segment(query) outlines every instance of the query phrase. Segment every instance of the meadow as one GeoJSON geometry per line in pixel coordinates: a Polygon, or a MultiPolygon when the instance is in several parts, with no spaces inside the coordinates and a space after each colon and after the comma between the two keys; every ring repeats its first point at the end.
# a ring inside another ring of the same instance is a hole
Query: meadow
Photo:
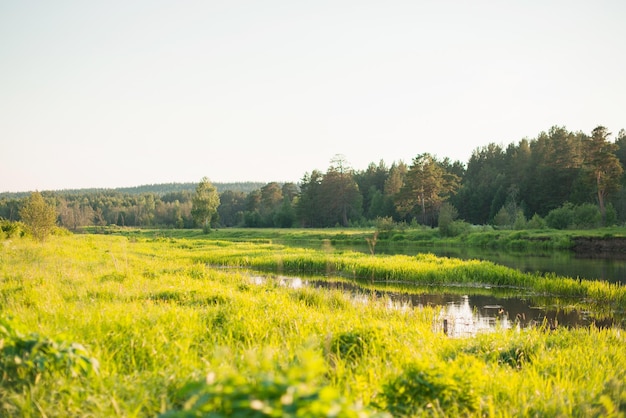
{"type": "Polygon", "coordinates": [[[123,417],[264,416],[336,416],[340,417],[407,416],[626,416],[626,336],[621,328],[537,328],[502,330],[469,338],[449,338],[434,326],[437,316],[436,308],[399,309],[375,298],[360,304],[340,291],[285,287],[270,279],[259,282],[251,279],[250,269],[257,271],[323,274],[372,285],[462,285],[531,289],[540,294],[576,295],[592,303],[623,310],[626,303],[624,286],[526,274],[486,262],[440,258],[427,254],[411,256],[374,255],[334,250],[331,244],[312,250],[273,243],[272,232],[252,237],[226,230],[208,234],[120,230],[111,233],[52,236],[43,245],[26,238],[0,240],[0,415],[11,417],[119,416],[123,417]]]}

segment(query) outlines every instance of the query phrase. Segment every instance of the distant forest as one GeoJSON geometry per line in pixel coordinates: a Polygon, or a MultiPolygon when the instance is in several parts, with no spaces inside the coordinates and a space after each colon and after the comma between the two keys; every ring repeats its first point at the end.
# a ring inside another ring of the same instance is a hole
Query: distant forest
{"type": "MultiPolygon", "coordinates": [[[[493,225],[500,228],[583,228],[626,223],[626,131],[622,130],[615,137],[604,127],[598,126],[589,134],[556,126],[532,139],[526,138],[506,146],[493,143],[475,149],[468,162],[454,161],[425,153],[416,155],[411,162],[372,162],[363,170],[353,169],[343,155],[334,156],[325,172],[315,170],[305,173],[299,183],[214,183],[220,197],[218,212],[212,224],[218,227],[310,227],[365,226],[386,222],[439,226],[452,235],[461,233],[472,225],[493,225]]],[[[128,188],[67,190],[42,192],[45,198],[57,207],[58,225],[74,230],[87,226],[116,225],[120,226],[188,228],[196,227],[191,215],[192,201],[197,183],[172,183],[128,188]]],[[[19,222],[19,211],[28,193],[2,193],[0,197],[0,218],[19,222]]]]}

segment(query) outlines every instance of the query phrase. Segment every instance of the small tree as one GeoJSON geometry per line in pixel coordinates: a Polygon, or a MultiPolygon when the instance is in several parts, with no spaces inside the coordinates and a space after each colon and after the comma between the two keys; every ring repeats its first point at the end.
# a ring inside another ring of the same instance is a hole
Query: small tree
{"type": "Polygon", "coordinates": [[[33,192],[27,200],[25,204],[20,211],[20,215],[22,220],[35,239],[39,240],[41,242],[45,241],[46,237],[51,233],[56,224],[57,216],[56,209],[53,205],[46,203],[46,202],[40,192],[33,192]]]}
{"type": "Polygon", "coordinates": [[[448,202],[444,202],[441,206],[438,217],[438,225],[441,236],[452,236],[452,231],[451,226],[458,217],[458,212],[456,208],[448,202]]]}
{"type": "Polygon", "coordinates": [[[208,233],[210,230],[212,217],[217,213],[217,209],[220,204],[220,199],[216,188],[212,184],[207,177],[203,177],[201,181],[196,188],[196,192],[192,200],[192,208],[191,213],[195,221],[202,226],[204,233],[208,233]]]}

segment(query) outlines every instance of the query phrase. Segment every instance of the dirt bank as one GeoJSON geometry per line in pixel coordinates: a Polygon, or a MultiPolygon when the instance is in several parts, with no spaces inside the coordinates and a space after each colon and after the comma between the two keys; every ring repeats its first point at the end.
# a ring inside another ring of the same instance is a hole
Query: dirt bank
{"type": "Polygon", "coordinates": [[[610,253],[613,254],[626,254],[626,238],[622,237],[579,237],[571,239],[574,241],[573,251],[581,255],[591,256],[610,253]]]}

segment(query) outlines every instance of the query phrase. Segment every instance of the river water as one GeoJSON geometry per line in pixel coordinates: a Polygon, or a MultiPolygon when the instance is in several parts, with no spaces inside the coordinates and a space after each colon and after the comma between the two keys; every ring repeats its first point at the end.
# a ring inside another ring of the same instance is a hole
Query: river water
{"type": "MultiPolygon", "coordinates": [[[[431,253],[438,256],[466,259],[477,259],[490,261],[526,272],[533,273],[537,272],[543,274],[553,273],[560,276],[594,280],[603,280],[614,283],[626,283],[626,254],[596,254],[582,255],[567,251],[543,251],[512,252],[501,250],[479,248],[444,246],[428,246],[400,243],[378,243],[375,249],[377,254],[397,254],[414,255],[418,253],[431,253]]],[[[367,245],[340,245],[331,245],[331,248],[339,250],[350,250],[369,253],[367,245]]],[[[312,247],[321,247],[320,241],[308,242],[303,240],[297,246],[312,247]]],[[[287,242],[282,242],[286,245],[294,245],[287,242]]]]}

